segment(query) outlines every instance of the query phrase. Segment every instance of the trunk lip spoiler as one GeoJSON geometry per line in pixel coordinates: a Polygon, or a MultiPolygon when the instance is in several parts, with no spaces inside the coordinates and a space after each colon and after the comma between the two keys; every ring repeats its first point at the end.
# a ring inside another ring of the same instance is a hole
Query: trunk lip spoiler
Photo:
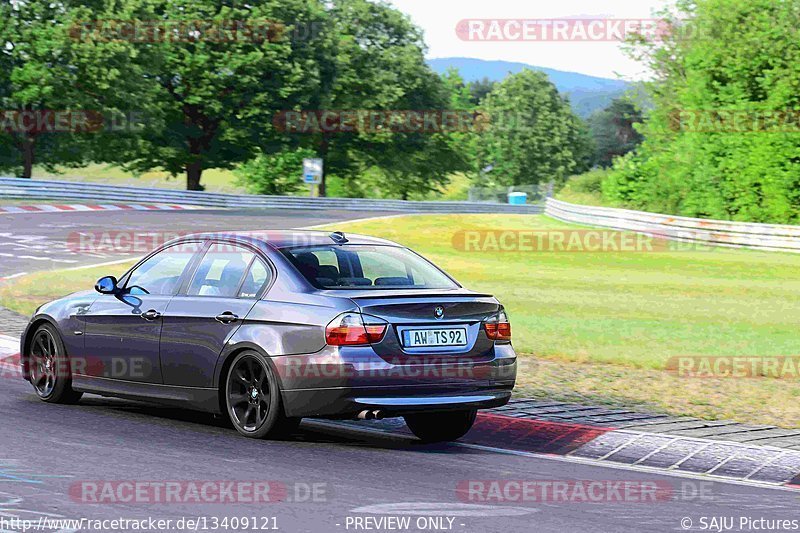
{"type": "Polygon", "coordinates": [[[349,295],[341,294],[341,296],[350,299],[354,301],[358,300],[373,299],[412,299],[435,298],[439,299],[454,298],[458,299],[481,298],[495,298],[493,294],[475,293],[428,293],[430,294],[414,293],[411,294],[407,293],[399,292],[396,294],[389,294],[385,293],[377,294],[367,294],[349,295]]]}

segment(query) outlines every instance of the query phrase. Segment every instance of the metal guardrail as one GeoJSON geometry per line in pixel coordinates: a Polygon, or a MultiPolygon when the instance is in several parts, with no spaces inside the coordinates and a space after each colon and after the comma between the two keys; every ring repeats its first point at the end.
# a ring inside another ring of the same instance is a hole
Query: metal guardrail
{"type": "Polygon", "coordinates": [[[545,210],[543,204],[512,205],[496,203],[450,201],[416,201],[346,198],[319,198],[284,196],[245,195],[97,184],[97,183],[37,180],[13,178],[0,178],[0,198],[25,199],[49,199],[56,200],[146,203],[169,203],[224,208],[307,209],[410,212],[419,213],[511,213],[528,214],[541,213],[545,210]]]}
{"type": "Polygon", "coordinates": [[[546,202],[545,213],[549,216],[563,221],[648,234],[665,239],[706,245],[745,248],[773,251],[800,252],[800,226],[739,222],[693,218],[652,213],[623,209],[577,205],[549,198],[546,202]]]}

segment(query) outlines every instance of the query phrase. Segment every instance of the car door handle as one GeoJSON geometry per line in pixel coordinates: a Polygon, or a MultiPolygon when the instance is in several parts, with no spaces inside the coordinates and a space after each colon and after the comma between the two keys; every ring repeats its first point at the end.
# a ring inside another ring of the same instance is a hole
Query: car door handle
{"type": "Polygon", "coordinates": [[[214,319],[221,323],[226,324],[232,323],[238,321],[239,317],[231,312],[225,312],[216,316],[214,319]]]}
{"type": "Polygon", "coordinates": [[[141,314],[140,316],[146,320],[150,321],[155,320],[161,317],[163,315],[157,311],[153,309],[151,309],[141,314]]]}

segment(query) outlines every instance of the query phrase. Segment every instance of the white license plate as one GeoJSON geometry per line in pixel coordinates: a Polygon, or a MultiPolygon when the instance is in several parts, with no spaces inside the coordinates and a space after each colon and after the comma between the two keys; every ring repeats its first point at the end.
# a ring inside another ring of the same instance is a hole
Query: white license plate
{"type": "Polygon", "coordinates": [[[405,347],[455,346],[465,346],[467,343],[467,329],[461,328],[412,329],[403,331],[403,343],[405,347]]]}

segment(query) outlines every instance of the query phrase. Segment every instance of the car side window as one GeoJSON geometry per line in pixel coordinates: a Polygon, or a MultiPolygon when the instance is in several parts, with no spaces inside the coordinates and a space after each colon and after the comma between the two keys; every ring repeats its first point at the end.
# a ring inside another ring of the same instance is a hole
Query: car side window
{"type": "Polygon", "coordinates": [[[210,246],[197,268],[192,281],[186,294],[193,296],[235,297],[246,271],[255,257],[254,253],[242,247],[225,243],[217,243],[210,246]]]}
{"type": "Polygon", "coordinates": [[[256,259],[252,264],[246,276],[238,295],[241,298],[255,298],[263,286],[271,279],[272,273],[260,259],[256,259]]]}
{"type": "Polygon", "coordinates": [[[177,289],[182,275],[187,266],[198,249],[199,243],[185,243],[169,247],[154,255],[136,268],[130,275],[126,284],[126,288],[135,292],[142,292],[141,289],[152,295],[173,295],[177,289]]]}

